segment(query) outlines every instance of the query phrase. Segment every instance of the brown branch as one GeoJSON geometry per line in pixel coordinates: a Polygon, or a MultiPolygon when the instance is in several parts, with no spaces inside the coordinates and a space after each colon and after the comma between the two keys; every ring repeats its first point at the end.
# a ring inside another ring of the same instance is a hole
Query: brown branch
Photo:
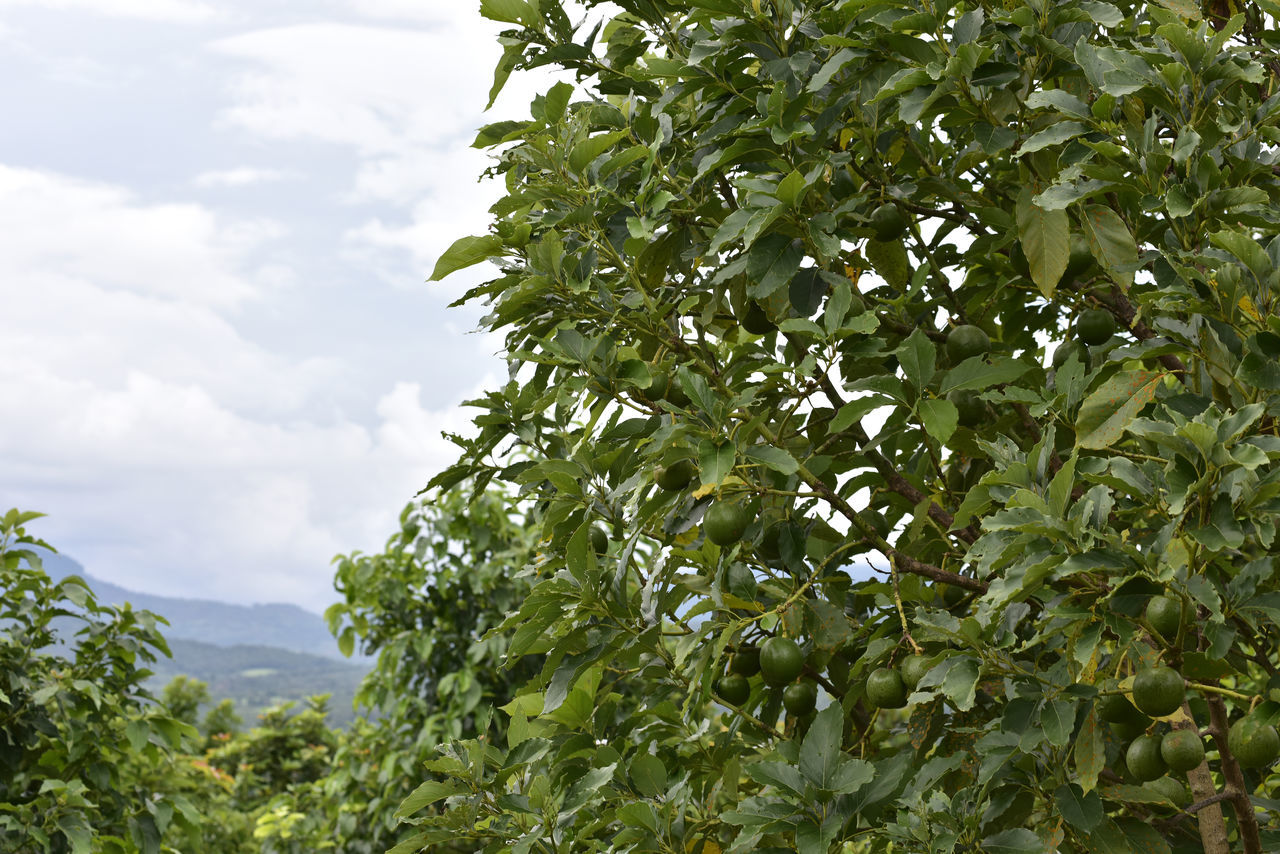
{"type": "Polygon", "coordinates": [[[1229,725],[1227,711],[1220,695],[1207,691],[1205,698],[1209,707],[1211,719],[1210,731],[1219,751],[1221,767],[1228,791],[1232,794],[1231,801],[1237,818],[1244,854],[1263,854],[1257,818],[1239,765],[1229,748],[1228,741],[1229,725]]]}
{"type": "Polygon", "coordinates": [[[900,570],[930,578],[937,581],[981,593],[986,593],[988,585],[980,580],[960,575],[920,561],[896,549],[877,533],[870,523],[863,519],[859,513],[822,481],[802,467],[801,474],[809,485],[851,522],[862,533],[865,540],[896,562],[900,570]]]}
{"type": "MultiPolygon", "coordinates": [[[[915,507],[927,497],[897,471],[890,460],[879,452],[869,447],[871,439],[860,424],[854,424],[849,430],[860,449],[885,481],[885,485],[892,491],[904,497],[915,507]]],[[[813,376],[820,384],[823,392],[837,409],[845,403],[844,399],[824,371],[815,368],[813,376]]],[[[935,503],[931,501],[926,514],[946,531],[950,531],[954,523],[954,516],[935,503]]],[[[954,533],[956,537],[971,545],[980,534],[970,526],[954,533]]],[[[801,353],[808,353],[805,345],[794,336],[788,335],[788,339],[801,353]]]]}
{"type": "MultiPolygon", "coordinates": [[[[1126,296],[1118,287],[1113,285],[1111,289],[1110,302],[1100,301],[1138,340],[1146,340],[1156,337],[1155,332],[1141,320],[1136,320],[1136,309],[1126,296]]],[[[1186,383],[1187,366],[1177,357],[1171,354],[1164,354],[1157,357],[1159,362],[1176,375],[1181,382],[1186,383]]]]}
{"type": "MultiPolygon", "coordinates": [[[[1218,803],[1225,798],[1219,796],[1206,760],[1186,774],[1196,803],[1194,812],[1205,854],[1230,854],[1231,849],[1227,837],[1222,811],[1218,803]]],[[[1184,701],[1182,708],[1184,715],[1173,724],[1176,729],[1188,729],[1198,734],[1198,729],[1189,705],[1184,701]]]]}
{"type": "Polygon", "coordinates": [[[1196,802],[1185,808],[1184,812],[1194,814],[1207,807],[1233,798],[1235,792],[1228,790],[1196,802]]]}

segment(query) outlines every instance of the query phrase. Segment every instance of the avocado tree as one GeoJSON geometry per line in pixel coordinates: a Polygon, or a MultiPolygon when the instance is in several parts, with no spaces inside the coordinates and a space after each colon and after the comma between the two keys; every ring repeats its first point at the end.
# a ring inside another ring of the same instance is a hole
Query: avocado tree
{"type": "Polygon", "coordinates": [[[529,115],[479,130],[505,191],[486,234],[459,239],[436,264],[433,279],[488,259],[499,273],[463,297],[489,306],[485,328],[504,334],[512,380],[476,401],[478,434],[433,485],[516,483],[539,541],[531,593],[499,628],[510,663],[540,655],[538,675],[496,714],[505,729],[453,744],[399,811],[419,829],[397,852],[463,838],[482,851],[1276,851],[1280,604],[1275,515],[1280,508],[1280,179],[1280,59],[1274,3],[1189,2],[866,0],[481,0],[481,14],[507,25],[493,93],[517,70],[547,66],[571,77],[534,99],[529,115]]]}
{"type": "Polygon", "coordinates": [[[100,604],[83,578],[72,575],[54,583],[41,567],[40,554],[51,547],[27,532],[26,525],[43,514],[13,510],[0,517],[0,850],[14,854],[82,854],[93,852],[159,852],[162,844],[194,851],[230,850],[209,846],[197,774],[179,751],[196,730],[155,704],[142,683],[150,673],[145,666],[169,651],[153,613],[100,604]]]}
{"type": "MultiPolygon", "coordinates": [[[[355,698],[360,715],[338,741],[323,776],[280,793],[262,814],[257,832],[268,850],[308,852],[334,850],[349,854],[379,854],[398,843],[410,829],[398,822],[397,808],[421,781],[425,763],[438,759],[437,747],[452,740],[484,734],[504,740],[502,720],[491,723],[493,706],[510,702],[517,689],[538,673],[540,660],[532,655],[509,668],[503,666],[508,638],[488,635],[527,595],[530,585],[524,569],[534,558],[536,528],[526,515],[516,513],[513,497],[494,484],[478,496],[462,490],[412,501],[401,513],[400,526],[380,553],[343,555],[336,558],[335,586],[341,598],[325,614],[344,654],[358,649],[377,658],[355,698]]],[[[467,840],[437,844],[435,851],[474,852],[467,840]]]]}

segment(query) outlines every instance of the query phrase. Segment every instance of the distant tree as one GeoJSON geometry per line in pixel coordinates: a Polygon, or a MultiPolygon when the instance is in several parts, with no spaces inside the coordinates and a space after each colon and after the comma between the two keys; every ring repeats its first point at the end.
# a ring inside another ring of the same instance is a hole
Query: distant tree
{"type": "Polygon", "coordinates": [[[240,727],[243,722],[240,716],[235,712],[234,703],[231,699],[225,698],[207,711],[201,726],[202,732],[209,738],[234,734],[240,731],[240,727]]]}
{"type": "Polygon", "coordinates": [[[177,675],[162,690],[161,701],[172,717],[187,724],[196,725],[200,706],[210,701],[207,683],[184,675],[177,675]]]}
{"type": "Polygon", "coordinates": [[[328,770],[332,753],[338,742],[338,735],[326,725],[328,695],[309,697],[303,710],[294,712],[295,703],[287,702],[269,709],[260,716],[259,723],[248,731],[209,751],[207,757],[209,764],[234,779],[234,796],[237,807],[250,812],[263,805],[274,795],[321,778],[328,770]]]}
{"type": "MultiPolygon", "coordinates": [[[[349,655],[356,647],[378,657],[355,699],[362,714],[342,737],[329,776],[280,799],[258,830],[269,838],[299,846],[301,850],[338,850],[347,854],[379,854],[399,841],[406,829],[395,816],[396,807],[418,785],[421,769],[439,758],[438,747],[455,738],[505,739],[505,723],[491,714],[492,706],[506,704],[541,665],[536,655],[506,666],[507,638],[491,633],[526,596],[530,582],[523,568],[537,557],[537,543],[527,517],[517,512],[515,496],[495,486],[475,493],[459,490],[414,501],[401,512],[401,526],[381,553],[339,556],[335,581],[341,600],[326,613],[343,651],[349,655]]],[[[442,841],[439,852],[472,852],[469,840],[442,841]]]]}
{"type": "Polygon", "coordinates": [[[178,752],[194,729],[168,714],[143,687],[147,664],[168,651],[153,614],[100,604],[84,580],[71,575],[56,583],[42,570],[37,548],[53,549],[25,532],[24,525],[42,514],[11,510],[0,519],[0,737],[0,851],[12,854],[157,851],[163,840],[200,850],[201,812],[194,802],[162,781],[185,772],[178,752]]]}

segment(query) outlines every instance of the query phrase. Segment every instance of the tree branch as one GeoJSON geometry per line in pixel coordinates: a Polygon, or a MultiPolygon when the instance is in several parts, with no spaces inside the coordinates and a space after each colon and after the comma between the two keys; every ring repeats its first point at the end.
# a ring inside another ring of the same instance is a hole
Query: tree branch
{"type": "Polygon", "coordinates": [[[1237,818],[1244,854],[1263,854],[1257,818],[1240,768],[1228,746],[1228,733],[1229,725],[1227,711],[1220,695],[1208,692],[1204,697],[1209,707],[1211,719],[1210,731],[1218,748],[1223,776],[1227,785],[1227,791],[1231,792],[1231,801],[1237,818]]]}
{"type": "MultiPolygon", "coordinates": [[[[1134,336],[1141,340],[1147,340],[1157,336],[1142,320],[1135,320],[1136,310],[1125,294],[1114,284],[1111,289],[1111,302],[1101,302],[1134,336]]],[[[1176,375],[1181,382],[1185,384],[1187,367],[1178,357],[1171,354],[1165,354],[1156,358],[1167,368],[1176,375]]]]}

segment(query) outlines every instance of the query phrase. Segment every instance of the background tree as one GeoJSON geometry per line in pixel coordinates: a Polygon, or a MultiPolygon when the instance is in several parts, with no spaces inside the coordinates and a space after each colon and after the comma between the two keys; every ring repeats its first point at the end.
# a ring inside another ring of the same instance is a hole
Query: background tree
{"type": "Polygon", "coordinates": [[[144,666],[167,649],[154,614],[100,605],[83,579],[70,575],[55,584],[41,568],[37,549],[51,547],[26,533],[25,525],[42,514],[9,510],[0,520],[0,717],[0,850],[17,853],[158,852],[163,841],[198,846],[201,839],[201,807],[176,788],[156,782],[183,771],[178,752],[192,729],[156,705],[141,684],[149,674],[144,666]]]}
{"type": "Polygon", "coordinates": [[[533,100],[530,117],[481,129],[505,188],[488,234],[460,239],[436,264],[433,279],[489,258],[501,273],[465,296],[489,304],[485,327],[505,333],[512,381],[477,401],[479,434],[434,485],[517,483],[541,548],[533,591],[491,638],[507,638],[509,660],[539,655],[541,672],[496,718],[506,731],[455,743],[401,809],[421,830],[401,851],[467,837],[482,851],[952,851],[1259,851],[1277,848],[1275,675],[1280,586],[1275,570],[1280,395],[1279,244],[1275,3],[1251,4],[1248,15],[1186,3],[641,0],[573,5],[552,0],[483,0],[481,13],[508,25],[493,94],[516,69],[549,66],[575,76],[533,100]]]}
{"type": "Polygon", "coordinates": [[[173,718],[193,726],[197,723],[199,708],[210,701],[207,683],[184,675],[178,675],[166,684],[162,692],[161,701],[173,718]]]}
{"type": "MultiPolygon", "coordinates": [[[[421,780],[424,764],[439,759],[437,749],[443,742],[487,732],[501,738],[505,727],[489,723],[492,707],[511,701],[516,689],[536,673],[539,661],[533,656],[510,668],[506,664],[507,637],[487,634],[525,599],[529,585],[523,568],[534,559],[534,531],[525,516],[515,513],[513,497],[495,487],[474,496],[460,491],[412,502],[401,513],[401,526],[381,553],[337,557],[335,585],[342,598],[326,614],[345,654],[357,648],[378,658],[356,697],[362,713],[337,746],[328,775],[277,799],[258,831],[265,838],[296,846],[298,851],[335,850],[356,854],[386,851],[405,835],[395,810],[421,780]]],[[[436,850],[472,852],[469,842],[450,840],[436,850]]]]}

